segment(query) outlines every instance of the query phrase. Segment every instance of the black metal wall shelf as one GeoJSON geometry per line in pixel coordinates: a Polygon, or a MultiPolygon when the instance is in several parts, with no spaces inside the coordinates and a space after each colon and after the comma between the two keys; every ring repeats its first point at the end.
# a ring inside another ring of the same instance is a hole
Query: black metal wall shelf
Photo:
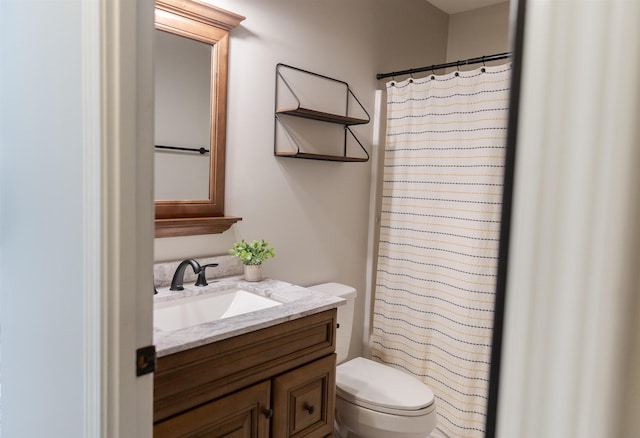
{"type": "Polygon", "coordinates": [[[370,122],[370,116],[364,107],[350,89],[349,84],[343,81],[284,64],[279,63],[276,67],[275,123],[274,134],[274,156],[283,157],[343,162],[365,162],[369,160],[369,154],[348,126],[366,124],[370,122]],[[287,69],[334,83],[344,88],[344,113],[340,114],[325,112],[302,106],[301,100],[283,74],[282,70],[287,69]],[[299,143],[288,127],[286,122],[280,115],[289,116],[342,125],[344,129],[343,151],[342,155],[302,151],[299,143]],[[284,132],[296,149],[295,151],[278,151],[278,125],[283,128],[284,132]],[[284,85],[290,96],[295,100],[296,104],[292,106],[278,107],[280,94],[280,82],[284,85]],[[348,137],[348,133],[364,153],[364,156],[349,156],[348,151],[348,137]],[[350,99],[356,103],[366,118],[351,116],[349,104],[350,99]]]}

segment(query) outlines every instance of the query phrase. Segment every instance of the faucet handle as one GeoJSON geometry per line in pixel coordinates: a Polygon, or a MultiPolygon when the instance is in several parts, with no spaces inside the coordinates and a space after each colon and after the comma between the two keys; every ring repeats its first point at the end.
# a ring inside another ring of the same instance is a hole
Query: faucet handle
{"type": "Polygon", "coordinates": [[[208,284],[206,280],[206,272],[205,272],[207,267],[215,267],[219,265],[216,263],[211,263],[213,264],[202,265],[200,270],[198,273],[197,282],[196,280],[195,286],[207,286],[208,284]]]}

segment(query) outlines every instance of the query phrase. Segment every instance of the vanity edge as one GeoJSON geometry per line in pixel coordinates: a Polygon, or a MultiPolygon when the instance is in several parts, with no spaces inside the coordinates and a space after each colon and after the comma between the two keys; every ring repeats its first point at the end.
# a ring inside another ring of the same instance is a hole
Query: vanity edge
{"type": "Polygon", "coordinates": [[[172,292],[165,288],[159,289],[154,301],[161,301],[188,296],[220,292],[233,288],[241,288],[284,303],[282,305],[173,331],[164,331],[154,327],[154,343],[158,358],[270,327],[335,308],[346,303],[344,299],[324,294],[304,287],[281,281],[268,279],[258,282],[245,282],[240,275],[219,280],[206,287],[196,287],[192,284],[185,284],[185,290],[178,293],[172,292]]]}

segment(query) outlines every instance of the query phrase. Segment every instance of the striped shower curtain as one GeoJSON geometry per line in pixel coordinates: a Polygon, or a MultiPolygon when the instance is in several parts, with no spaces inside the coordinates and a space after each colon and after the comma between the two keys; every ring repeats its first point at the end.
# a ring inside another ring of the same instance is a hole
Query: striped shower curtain
{"type": "Polygon", "coordinates": [[[510,76],[510,65],[504,65],[387,83],[387,132],[384,163],[384,178],[371,351],[374,359],[406,371],[422,379],[434,391],[439,419],[432,437],[484,437],[490,361],[494,301],[497,266],[510,76]]]}

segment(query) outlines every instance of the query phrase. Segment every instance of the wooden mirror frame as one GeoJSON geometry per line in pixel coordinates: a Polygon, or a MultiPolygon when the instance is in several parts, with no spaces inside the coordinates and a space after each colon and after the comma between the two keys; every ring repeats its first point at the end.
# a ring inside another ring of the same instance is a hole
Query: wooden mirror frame
{"type": "Polygon", "coordinates": [[[155,29],[167,32],[212,45],[210,147],[209,200],[165,200],[155,201],[155,237],[164,237],[222,233],[242,218],[224,216],[225,153],[226,141],[226,105],[228,61],[229,31],[238,25],[245,17],[205,3],[201,3],[195,0],[155,0],[155,29]]]}

